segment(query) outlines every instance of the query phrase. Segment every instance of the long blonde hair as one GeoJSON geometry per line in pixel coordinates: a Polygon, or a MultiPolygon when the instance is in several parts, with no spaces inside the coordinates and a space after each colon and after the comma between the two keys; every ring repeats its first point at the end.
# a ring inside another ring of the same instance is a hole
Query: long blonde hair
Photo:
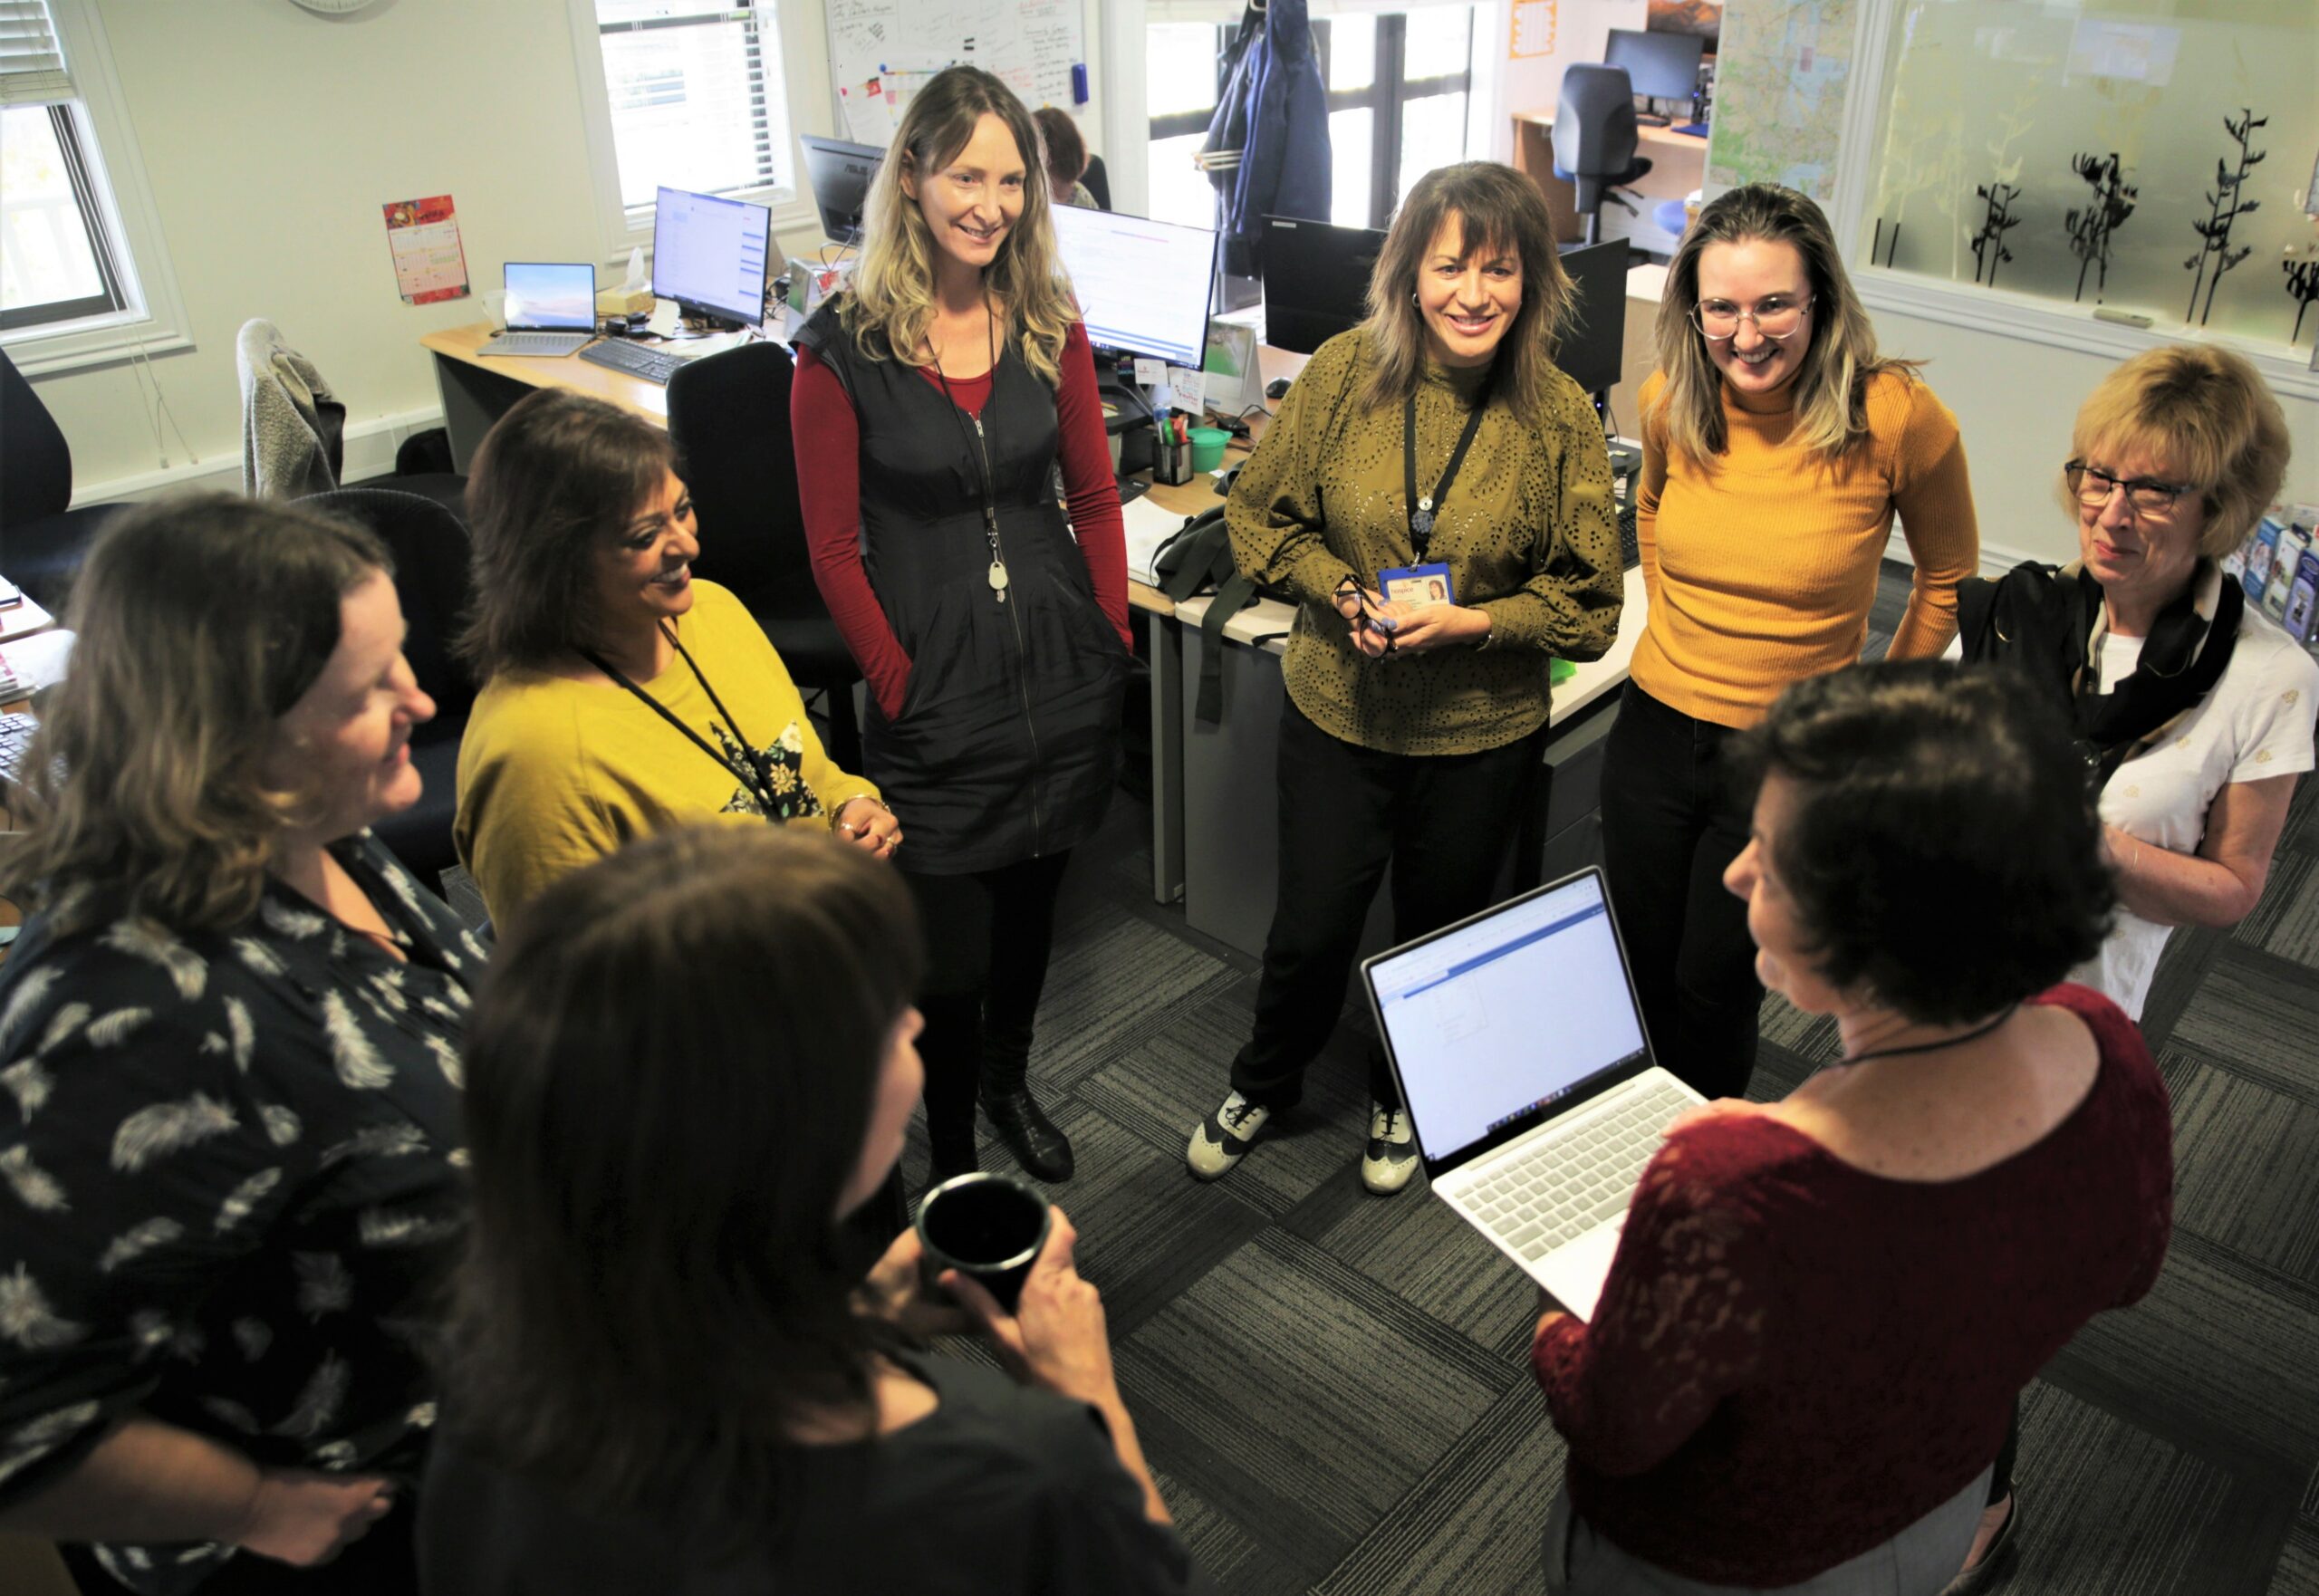
{"type": "Polygon", "coordinates": [[[1910,370],[1920,363],[1879,357],[1872,326],[1851,286],[1825,216],[1809,197],[1778,185],[1758,184],[1732,189],[1708,205],[1684,236],[1672,260],[1656,324],[1659,368],[1667,380],[1653,413],[1664,428],[1669,450],[1703,469],[1727,447],[1721,376],[1692,317],[1698,305],[1699,257],[1712,245],[1757,241],[1787,244],[1796,250],[1805,267],[1812,301],[1806,322],[1808,345],[1792,391],[1796,419],[1791,439],[1808,453],[1831,463],[1868,435],[1866,393],[1870,379],[1887,370],[1910,370]]]}
{"type": "Polygon", "coordinates": [[[978,69],[957,65],[940,72],[915,96],[874,178],[866,207],[863,253],[850,292],[841,304],[841,321],[866,359],[893,358],[917,368],[932,363],[925,335],[934,318],[935,243],[919,207],[900,186],[906,170],[915,182],[929,180],[965,149],[985,113],[1004,121],[1025,166],[1022,211],[985,273],[986,285],[1005,308],[1009,339],[1020,339],[1022,357],[1034,372],[1052,387],[1060,385],[1062,351],[1071,324],[1080,320],[1055,244],[1039,132],[1019,100],[997,77],[978,69]]]}
{"type": "Polygon", "coordinates": [[[1572,286],[1554,245],[1551,216],[1537,185],[1510,168],[1492,161],[1470,161],[1434,169],[1418,180],[1398,211],[1371,274],[1364,331],[1377,352],[1376,367],[1362,395],[1368,409],[1399,404],[1414,389],[1421,375],[1427,346],[1425,322],[1414,297],[1428,253],[1447,218],[1457,216],[1466,258],[1515,255],[1523,268],[1522,302],[1498,347],[1491,385],[1525,420],[1535,417],[1545,374],[1553,366],[1558,331],[1571,303],[1572,286]]]}
{"type": "Polygon", "coordinates": [[[339,642],[342,596],[391,567],[387,549],[367,529],[292,505],[211,494],[184,495],[138,507],[105,527],[76,580],[68,621],[78,636],[70,674],[53,691],[13,800],[24,829],[0,857],[0,888],[48,912],[59,936],[113,915],[145,915],[179,932],[232,927],[255,911],[275,844],[285,829],[309,822],[315,796],[269,790],[262,773],[279,720],[320,675],[339,642]]]}

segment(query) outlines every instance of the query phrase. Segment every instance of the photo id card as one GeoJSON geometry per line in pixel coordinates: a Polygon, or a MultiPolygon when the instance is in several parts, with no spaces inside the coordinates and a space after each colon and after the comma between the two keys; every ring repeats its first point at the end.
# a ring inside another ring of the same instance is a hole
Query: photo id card
{"type": "Polygon", "coordinates": [[[1448,566],[1443,562],[1433,562],[1380,572],[1378,591],[1386,601],[1415,607],[1427,604],[1455,602],[1448,566]]]}

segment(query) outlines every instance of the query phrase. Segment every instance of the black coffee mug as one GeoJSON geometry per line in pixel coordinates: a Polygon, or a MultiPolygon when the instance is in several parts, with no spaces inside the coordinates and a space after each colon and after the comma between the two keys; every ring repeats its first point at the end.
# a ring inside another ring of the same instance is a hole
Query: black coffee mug
{"type": "Polygon", "coordinates": [[[927,1192],[918,1206],[914,1226],[923,1248],[925,1274],[929,1283],[950,1268],[976,1280],[1010,1313],[1015,1309],[1024,1282],[1052,1230],[1052,1208],[1043,1195],[1027,1184],[1008,1175],[977,1170],[942,1182],[927,1192]]]}

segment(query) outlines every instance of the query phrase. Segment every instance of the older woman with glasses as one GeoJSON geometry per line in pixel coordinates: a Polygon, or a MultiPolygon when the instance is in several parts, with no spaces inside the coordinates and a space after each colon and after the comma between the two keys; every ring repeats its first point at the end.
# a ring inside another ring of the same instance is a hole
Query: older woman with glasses
{"type": "Polygon", "coordinates": [[[1644,450],[1636,522],[1650,614],[1607,750],[1602,782],[1606,873],[1658,1057],[1706,1096],[1743,1096],[1753,1067],[1761,992],[1743,914],[1720,882],[1748,839],[1748,815],[1724,774],[1725,743],[1762,718],[1783,687],[1860,658],[1881,556],[1897,512],[1916,565],[1912,591],[1888,657],[1938,655],[1952,635],[1955,584],[1977,568],[1977,529],[1956,421],[1904,362],[1880,357],[1821,210],[1796,192],[1760,184],[1730,191],[1708,206],[1675,255],[1657,328],[1660,366],[1640,395],[1644,450]]]}
{"type": "Polygon", "coordinates": [[[2081,558],[2063,568],[2025,562],[1997,582],[1968,581],[1959,594],[1963,654],[2017,666],[2070,714],[2091,778],[2098,784],[2107,852],[2119,879],[2122,912],[2096,959],[2074,974],[2139,1018],[2157,961],[2175,925],[2233,926],[2259,901],[2299,773],[2312,769],[2319,666],[2278,631],[2246,615],[2243,591],[2218,562],[2245,537],[2282,482],[2291,448],[2282,409],[2247,361],[2218,348],[2183,345],[2152,350],[2119,366],[2080,409],[2062,479],[2062,503],[2076,518],[2081,558]]]}

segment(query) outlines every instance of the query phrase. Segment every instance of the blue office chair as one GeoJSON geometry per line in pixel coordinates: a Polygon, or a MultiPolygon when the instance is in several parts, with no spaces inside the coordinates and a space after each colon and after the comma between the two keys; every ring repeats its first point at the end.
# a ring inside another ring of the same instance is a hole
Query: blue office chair
{"type": "Polygon", "coordinates": [[[1552,132],[1555,177],[1573,185],[1576,211],[1586,218],[1584,242],[1590,245],[1600,241],[1600,211],[1603,202],[1616,203],[1633,215],[1636,207],[1615,192],[1617,187],[1633,182],[1650,169],[1651,161],[1637,155],[1640,139],[1631,81],[1626,69],[1598,64],[1575,64],[1565,70],[1552,132]]]}

